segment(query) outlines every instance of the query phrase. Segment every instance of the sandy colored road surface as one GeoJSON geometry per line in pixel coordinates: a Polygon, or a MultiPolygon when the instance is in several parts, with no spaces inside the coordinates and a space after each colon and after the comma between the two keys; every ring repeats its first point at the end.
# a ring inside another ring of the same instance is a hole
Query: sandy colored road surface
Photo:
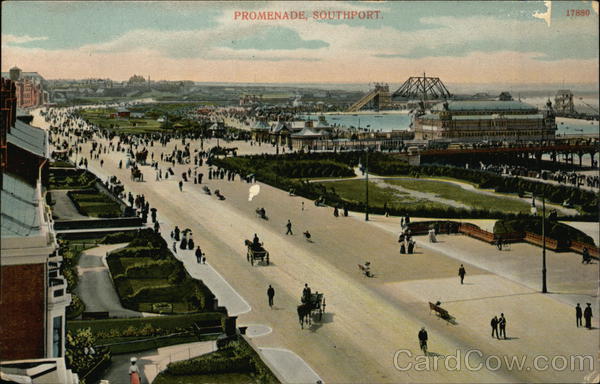
{"type": "MultiPolygon", "coordinates": [[[[591,331],[575,328],[573,307],[551,297],[542,295],[527,286],[467,263],[469,285],[460,285],[456,276],[459,260],[431,249],[419,248],[417,255],[398,255],[397,235],[377,226],[350,218],[334,218],[330,209],[317,207],[305,199],[305,211],[300,210],[303,199],[261,184],[261,193],[248,203],[248,183],[206,180],[211,189],[218,188],[228,198],[224,202],[203,194],[199,185],[185,184],[183,193],[178,191],[177,180],[154,182],[154,171],[143,166],[146,182],[136,183],[130,181],[128,169],[116,169],[124,154],[102,155],[104,167],[100,168],[98,161],[90,161],[90,169],[104,179],[114,174],[134,193],[143,193],[152,207],[158,208],[158,219],[193,229],[195,241],[200,243],[212,265],[251,306],[252,310],[239,316],[239,323],[269,325],[274,332],[253,340],[260,348],[285,348],[297,353],[326,383],[433,382],[581,382],[590,369],[580,371],[550,369],[536,370],[532,368],[532,358],[537,355],[569,357],[576,354],[597,355],[598,328],[591,331]],[[323,321],[305,330],[300,330],[295,309],[305,282],[309,283],[313,291],[325,292],[327,306],[323,321]],[[474,348],[480,350],[482,355],[472,354],[469,362],[474,366],[491,355],[527,357],[526,365],[521,371],[504,366],[469,370],[464,365],[457,371],[452,363],[446,368],[444,356],[463,355],[474,348]],[[249,266],[243,241],[252,237],[254,233],[258,234],[271,254],[271,266],[249,266]],[[427,370],[398,370],[415,361],[414,356],[420,355],[416,334],[422,325],[428,328],[430,360],[439,364],[427,370]],[[489,319],[501,312],[507,314],[509,340],[498,341],[489,336],[489,319]],[[439,297],[447,297],[445,306],[458,322],[451,325],[430,314],[427,302],[439,297]],[[368,280],[359,273],[356,264],[371,260],[376,277],[368,280]],[[268,308],[266,292],[269,283],[276,289],[275,309],[268,308]],[[266,208],[270,221],[257,219],[254,210],[262,205],[266,208]],[[284,235],[287,218],[293,222],[294,236],[284,235]],[[307,242],[300,233],[309,229],[315,242],[307,242]]],[[[241,152],[257,149],[236,144],[241,152]]],[[[188,167],[176,166],[176,176],[188,167]]]]}

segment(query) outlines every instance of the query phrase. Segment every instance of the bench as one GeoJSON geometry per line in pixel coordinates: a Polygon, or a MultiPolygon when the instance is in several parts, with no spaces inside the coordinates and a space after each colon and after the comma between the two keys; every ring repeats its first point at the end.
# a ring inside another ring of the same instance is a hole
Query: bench
{"type": "Polygon", "coordinates": [[[430,312],[433,311],[435,311],[442,319],[449,320],[452,318],[446,310],[437,305],[433,303],[429,302],[430,312]]]}

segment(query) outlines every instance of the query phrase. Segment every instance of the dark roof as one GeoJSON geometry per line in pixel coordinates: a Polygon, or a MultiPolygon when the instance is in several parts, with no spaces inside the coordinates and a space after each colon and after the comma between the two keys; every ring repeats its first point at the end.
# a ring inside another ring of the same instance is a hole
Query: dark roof
{"type": "MultiPolygon", "coordinates": [[[[455,111],[472,111],[476,112],[495,111],[530,111],[534,113],[538,111],[537,107],[518,101],[513,100],[511,101],[489,100],[470,100],[468,101],[452,101],[448,102],[448,110],[452,112],[455,111]]],[[[443,103],[439,103],[432,107],[432,111],[443,111],[444,109],[443,103]]]]}
{"type": "Polygon", "coordinates": [[[1,217],[0,224],[0,233],[1,237],[16,237],[37,235],[40,230],[40,222],[38,212],[38,202],[35,188],[13,176],[4,173],[2,179],[2,184],[0,206],[1,217]]]}
{"type": "Polygon", "coordinates": [[[10,132],[7,136],[7,141],[12,144],[41,157],[47,157],[48,146],[47,145],[47,132],[44,130],[25,123],[17,119],[14,126],[12,126],[10,132]]]}

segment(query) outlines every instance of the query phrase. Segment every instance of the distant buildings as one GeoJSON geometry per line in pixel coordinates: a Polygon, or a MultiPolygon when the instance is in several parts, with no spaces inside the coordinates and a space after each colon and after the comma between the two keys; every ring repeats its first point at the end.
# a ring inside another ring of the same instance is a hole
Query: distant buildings
{"type": "Polygon", "coordinates": [[[49,96],[48,92],[44,90],[45,81],[43,77],[36,72],[24,72],[19,68],[15,66],[9,70],[9,74],[3,73],[2,77],[10,77],[10,79],[16,86],[17,108],[32,108],[43,105],[49,102],[49,96]]]}
{"type": "Polygon", "coordinates": [[[516,141],[537,141],[554,139],[556,130],[555,115],[550,105],[546,110],[540,110],[536,107],[518,101],[506,100],[489,100],[487,101],[453,101],[436,104],[429,113],[416,117],[412,127],[415,133],[415,139],[420,140],[447,142],[516,141]]]}
{"type": "Polygon", "coordinates": [[[557,113],[564,114],[574,114],[575,112],[574,104],[573,99],[573,93],[569,90],[562,89],[557,92],[555,96],[555,109],[557,113]]]}
{"type": "Polygon", "coordinates": [[[17,118],[17,83],[2,77],[0,87],[1,98],[0,153],[1,213],[0,230],[1,241],[0,252],[0,367],[3,377],[18,378],[36,377],[38,382],[77,383],[77,376],[66,369],[64,361],[65,347],[65,310],[71,300],[66,281],[59,271],[62,258],[57,252],[58,247],[54,231],[51,211],[45,202],[45,183],[48,177],[48,139],[46,131],[29,125],[17,118]]]}

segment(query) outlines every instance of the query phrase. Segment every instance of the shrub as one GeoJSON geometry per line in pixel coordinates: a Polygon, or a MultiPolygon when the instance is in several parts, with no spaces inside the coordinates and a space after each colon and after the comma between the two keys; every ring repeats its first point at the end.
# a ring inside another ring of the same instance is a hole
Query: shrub
{"type": "MultiPolygon", "coordinates": [[[[546,219],[544,224],[545,228],[545,233],[547,237],[556,240],[560,243],[567,245],[572,241],[576,241],[594,245],[594,239],[577,229],[565,224],[546,219]]],[[[495,223],[494,228],[494,234],[500,234],[514,232],[530,232],[538,235],[542,235],[542,224],[540,218],[522,218],[511,220],[500,220],[495,223]]]]}
{"type": "Polygon", "coordinates": [[[150,262],[139,264],[132,265],[127,268],[124,273],[128,278],[165,278],[169,277],[176,268],[177,263],[172,260],[157,260],[159,261],[150,262]]]}

